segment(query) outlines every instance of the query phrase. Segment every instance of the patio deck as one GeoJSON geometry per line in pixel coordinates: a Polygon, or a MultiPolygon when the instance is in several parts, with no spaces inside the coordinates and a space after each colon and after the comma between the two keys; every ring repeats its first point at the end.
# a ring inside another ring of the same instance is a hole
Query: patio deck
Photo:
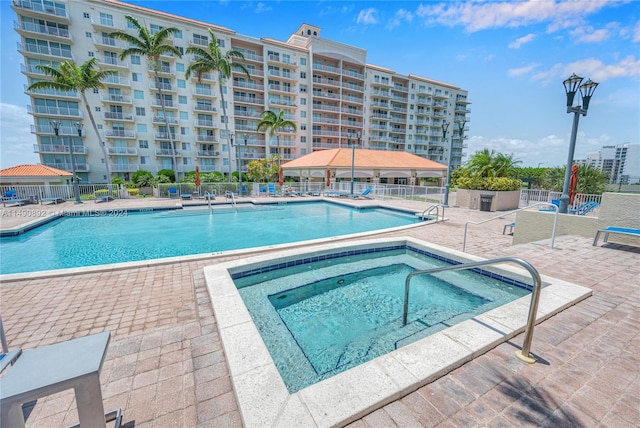
{"type": "MultiPolygon", "coordinates": [[[[531,351],[542,360],[530,366],[514,357],[514,351],[523,343],[521,334],[430,384],[352,423],[350,427],[465,426],[633,426],[640,420],[640,284],[640,249],[621,246],[593,247],[591,239],[568,236],[556,237],[556,249],[550,249],[547,241],[511,246],[511,237],[502,235],[503,220],[471,227],[467,241],[467,252],[487,258],[515,256],[532,263],[541,273],[594,289],[594,295],[537,326],[531,351]]],[[[2,317],[10,346],[28,349],[110,329],[113,335],[101,377],[106,409],[121,407],[124,413],[123,423],[128,427],[211,426],[238,427],[242,425],[202,271],[204,266],[241,257],[237,256],[49,278],[5,281],[0,285],[2,317]]],[[[410,236],[459,250],[462,246],[464,222],[489,218],[496,214],[449,207],[445,212],[450,221],[399,233],[386,233],[377,236],[410,236]]],[[[30,411],[27,427],[72,425],[78,421],[72,390],[40,400],[30,411]]],[[[4,230],[34,219],[19,214],[25,207],[4,208],[1,226],[4,230]]],[[[176,203],[176,200],[112,200],[109,209],[176,203]]],[[[385,202],[423,210],[425,203],[385,202]]],[[[56,212],[59,206],[38,207],[56,212]]],[[[381,201],[355,201],[364,205],[381,201]]]]}

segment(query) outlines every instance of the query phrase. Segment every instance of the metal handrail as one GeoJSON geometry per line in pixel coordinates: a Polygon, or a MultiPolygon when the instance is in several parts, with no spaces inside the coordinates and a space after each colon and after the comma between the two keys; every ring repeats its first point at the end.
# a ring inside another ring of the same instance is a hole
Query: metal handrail
{"type": "Polygon", "coordinates": [[[214,196],[213,194],[207,191],[206,191],[204,195],[206,200],[208,201],[208,204],[209,212],[212,213],[211,197],[214,196]]]}
{"type": "Polygon", "coordinates": [[[437,204],[431,206],[423,211],[421,215],[421,218],[423,218],[427,215],[431,213],[434,208],[436,209],[436,224],[439,220],[439,215],[440,211],[439,208],[442,207],[442,221],[446,220],[445,219],[444,215],[446,206],[443,204],[437,204]]]}
{"type": "Polygon", "coordinates": [[[517,209],[500,215],[495,217],[478,222],[469,221],[465,223],[464,230],[463,242],[463,246],[462,250],[464,253],[466,248],[467,226],[470,224],[478,225],[492,221],[498,219],[502,219],[507,216],[515,213],[521,211],[526,210],[530,208],[542,205],[549,206],[553,208],[555,214],[551,240],[551,250],[554,246],[556,232],[559,209],[559,207],[551,203],[545,202],[540,202],[535,204],[522,208],[517,209]]]}
{"type": "Polygon", "coordinates": [[[410,282],[413,276],[419,275],[430,274],[444,271],[461,270],[498,263],[511,262],[518,264],[523,267],[531,274],[533,282],[533,287],[531,299],[522,350],[516,351],[517,356],[527,362],[532,363],[536,361],[530,355],[530,351],[535,324],[537,310],[540,297],[542,283],[540,275],[536,269],[530,264],[522,259],[511,257],[507,257],[475,262],[470,262],[457,265],[452,265],[422,270],[415,271],[408,274],[405,283],[405,289],[403,315],[403,326],[407,325],[409,298],[410,282]]]}

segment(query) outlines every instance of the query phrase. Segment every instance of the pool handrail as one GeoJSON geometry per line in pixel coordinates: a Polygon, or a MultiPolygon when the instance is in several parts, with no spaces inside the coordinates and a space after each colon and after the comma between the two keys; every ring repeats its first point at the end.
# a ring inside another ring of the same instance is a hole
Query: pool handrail
{"type": "Polygon", "coordinates": [[[436,211],[436,223],[439,222],[439,215],[440,211],[439,208],[442,207],[442,221],[446,220],[444,215],[446,206],[443,204],[436,204],[431,206],[424,210],[420,216],[423,220],[426,216],[432,212],[435,207],[436,211]]]}
{"type": "Polygon", "coordinates": [[[539,273],[531,264],[519,258],[511,257],[504,257],[495,259],[463,263],[455,265],[451,265],[423,270],[419,270],[409,273],[405,281],[405,288],[403,314],[403,328],[407,323],[409,299],[410,282],[413,276],[429,274],[445,271],[462,270],[493,264],[508,262],[512,262],[518,264],[526,269],[531,274],[533,282],[533,286],[531,299],[522,350],[516,351],[516,355],[525,362],[534,363],[535,359],[530,356],[530,352],[537,312],[541,291],[542,281],[539,273]]]}
{"type": "Polygon", "coordinates": [[[462,250],[464,253],[466,248],[467,228],[469,224],[478,225],[492,221],[498,219],[502,219],[507,216],[518,212],[526,210],[530,208],[543,205],[546,206],[551,207],[555,214],[554,220],[551,239],[551,249],[553,249],[555,240],[558,217],[559,211],[559,207],[551,203],[547,202],[539,202],[532,205],[514,210],[479,222],[467,221],[465,224],[464,228],[463,245],[462,250]]]}

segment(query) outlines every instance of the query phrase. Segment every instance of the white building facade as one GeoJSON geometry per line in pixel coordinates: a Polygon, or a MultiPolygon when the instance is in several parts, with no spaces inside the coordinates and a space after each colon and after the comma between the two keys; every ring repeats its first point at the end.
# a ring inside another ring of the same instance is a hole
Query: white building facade
{"type": "Polygon", "coordinates": [[[613,146],[603,146],[599,153],[589,154],[586,159],[575,161],[581,165],[590,165],[600,170],[609,178],[609,182],[613,184],[633,184],[640,183],[640,144],[622,144],[613,146]]]}
{"type": "Polygon", "coordinates": [[[17,15],[14,27],[22,38],[17,50],[25,57],[21,69],[27,80],[25,90],[31,100],[28,110],[34,117],[32,131],[38,139],[34,149],[43,165],[70,171],[69,143],[73,144],[78,175],[85,182],[106,182],[107,162],[113,175],[129,180],[132,172],[146,170],[155,174],[164,168],[176,171],[179,178],[198,167],[203,172],[218,171],[226,175],[239,168],[244,171],[248,162],[280,153],[284,162],[317,150],[348,147],[349,142],[360,143],[362,148],[410,152],[444,164],[450,161],[453,169],[461,165],[470,110],[467,91],[453,85],[414,75],[401,75],[387,68],[366,63],[366,50],[321,38],[321,28],[304,24],[285,41],[239,35],[231,29],[110,0],[68,1],[30,0],[12,0],[12,8],[17,15]],[[86,114],[86,107],[78,93],[54,91],[27,91],[29,84],[47,78],[35,66],[42,64],[56,66],[66,60],[79,64],[96,56],[100,68],[118,72],[104,82],[105,88],[85,93],[101,135],[96,136],[86,114]],[[161,57],[160,74],[166,117],[162,113],[160,95],[146,57],[134,56],[121,60],[119,55],[128,45],[108,36],[112,31],[128,31],[136,35],[125,19],[129,14],[153,32],[161,28],[175,27],[181,30],[170,40],[184,55],[161,57]],[[185,76],[185,70],[195,58],[183,53],[190,45],[207,46],[209,42],[208,29],[214,31],[222,49],[235,48],[243,52],[250,77],[236,70],[223,84],[227,117],[223,116],[219,83],[215,74],[205,74],[198,83],[197,76],[185,76]],[[285,117],[296,123],[298,129],[280,132],[279,143],[264,130],[257,132],[257,126],[265,110],[285,111],[285,117]],[[51,123],[61,121],[60,132],[57,138],[51,123]],[[450,124],[444,142],[442,125],[446,122],[450,124]],[[82,137],[77,134],[77,123],[83,126],[82,137]],[[104,158],[100,143],[105,145],[108,158],[104,158]],[[225,132],[225,119],[234,138],[225,132]],[[174,140],[176,150],[172,148],[169,136],[174,140]]]}

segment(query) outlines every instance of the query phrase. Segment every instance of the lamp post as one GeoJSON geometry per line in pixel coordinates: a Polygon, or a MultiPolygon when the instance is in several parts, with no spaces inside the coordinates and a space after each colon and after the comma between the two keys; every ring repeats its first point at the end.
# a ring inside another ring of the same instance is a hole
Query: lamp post
{"type": "Polygon", "coordinates": [[[574,113],[573,124],[566,167],[565,175],[562,194],[560,198],[560,202],[559,213],[568,213],[569,191],[569,186],[575,148],[578,125],[580,115],[586,116],[591,98],[598,84],[589,79],[581,85],[583,78],[574,73],[570,77],[563,81],[567,98],[567,113],[574,113]],[[582,105],[573,106],[574,98],[579,88],[582,99],[582,105]]]}
{"type": "Polygon", "coordinates": [[[362,135],[360,131],[356,132],[357,144],[354,141],[354,144],[351,143],[351,138],[352,132],[349,132],[347,138],[348,142],[348,146],[352,148],[351,171],[351,175],[350,196],[353,197],[354,195],[354,183],[355,161],[355,149],[356,145],[360,145],[361,135],[362,135]]]}
{"type": "MultiPolygon", "coordinates": [[[[75,202],[77,204],[82,204],[80,197],[79,187],[77,178],[75,158],[74,157],[73,142],[70,138],[69,147],[69,152],[71,161],[72,171],[72,177],[74,190],[75,202]]],[[[63,146],[64,144],[64,139],[60,135],[60,130],[62,123],[58,120],[53,120],[49,122],[52,127],[57,138],[60,138],[62,141],[63,146]]],[[[78,131],[78,135],[81,136],[82,124],[78,123],[74,124],[78,131]]]]}
{"type": "MultiPolygon", "coordinates": [[[[443,202],[443,207],[448,207],[448,203],[450,184],[451,167],[452,149],[452,138],[449,148],[448,160],[447,171],[445,186],[445,190],[443,202]]],[[[442,126],[443,142],[446,142],[446,136],[448,128],[450,123],[445,120],[443,120],[442,126]]]]}
{"type": "MultiPolygon", "coordinates": [[[[230,131],[228,135],[230,143],[229,152],[229,181],[231,184],[232,180],[232,173],[231,152],[231,147],[235,147],[234,142],[234,133],[230,131]]],[[[236,148],[236,168],[237,166],[237,146],[236,148]]]]}
{"type": "MultiPolygon", "coordinates": [[[[241,168],[241,161],[238,154],[239,153],[237,141],[236,143],[236,157],[238,165],[239,181],[239,195],[242,196],[242,172],[240,166],[241,168]]],[[[247,144],[248,136],[247,134],[243,134],[242,137],[244,141],[244,145],[246,149],[247,144]]]]}

